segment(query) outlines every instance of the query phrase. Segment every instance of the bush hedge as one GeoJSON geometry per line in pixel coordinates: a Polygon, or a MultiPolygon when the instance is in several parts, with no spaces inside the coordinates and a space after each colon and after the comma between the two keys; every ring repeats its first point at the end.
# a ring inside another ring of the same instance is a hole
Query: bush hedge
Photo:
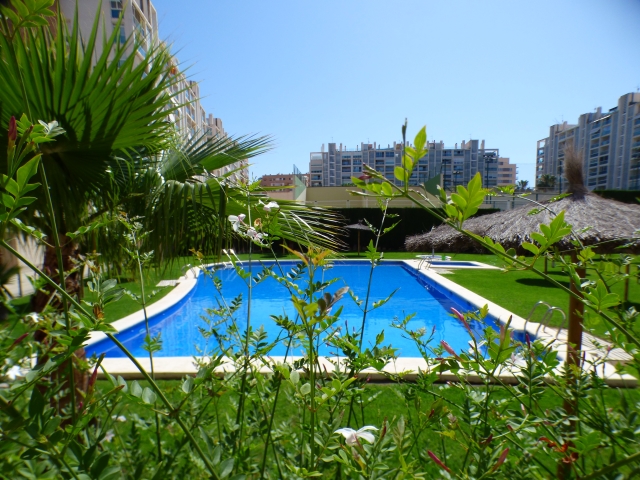
{"type": "Polygon", "coordinates": [[[640,196],[640,190],[594,190],[593,193],[600,196],[604,198],[616,200],[624,203],[633,204],[637,204],[640,196]]]}
{"type": "MultiPolygon", "coordinates": [[[[398,225],[392,230],[380,238],[378,250],[383,251],[403,251],[406,237],[426,232],[440,225],[440,221],[423,209],[415,208],[388,208],[388,214],[399,215],[394,218],[388,218],[385,222],[385,227],[399,221],[398,225]]],[[[344,216],[346,225],[355,224],[365,219],[378,229],[382,220],[382,210],[375,208],[345,208],[334,210],[344,216]]],[[[352,250],[357,250],[357,230],[351,230],[350,236],[344,240],[352,250]]],[[[362,230],[361,235],[361,250],[373,237],[373,233],[362,230]]],[[[483,215],[499,211],[499,209],[481,209],[477,215],[483,215]]]]}

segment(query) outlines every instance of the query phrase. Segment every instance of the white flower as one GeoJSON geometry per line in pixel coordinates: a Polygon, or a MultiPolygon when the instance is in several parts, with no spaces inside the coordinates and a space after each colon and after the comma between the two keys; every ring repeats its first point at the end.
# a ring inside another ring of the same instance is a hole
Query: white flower
{"type": "Polygon", "coordinates": [[[244,219],[246,216],[245,214],[241,214],[237,216],[235,215],[229,215],[228,219],[232,224],[232,226],[233,230],[237,232],[239,230],[240,224],[242,224],[244,219]]]}
{"type": "Polygon", "coordinates": [[[126,422],[126,417],[122,415],[117,415],[119,416],[113,415],[111,418],[116,421],[122,422],[126,422]]]}
{"type": "Polygon", "coordinates": [[[274,201],[271,201],[265,205],[264,206],[263,208],[265,212],[271,212],[272,209],[278,210],[280,208],[278,204],[274,201]]]}
{"type": "Polygon", "coordinates": [[[105,434],[104,441],[109,442],[113,441],[112,440],[115,436],[114,432],[111,430],[110,430],[105,434]]]}
{"type": "Polygon", "coordinates": [[[259,240],[261,239],[263,235],[262,234],[257,232],[253,227],[249,227],[247,231],[247,236],[253,240],[259,240]]]}
{"type": "Polygon", "coordinates": [[[356,431],[350,428],[343,428],[339,429],[334,432],[343,435],[346,440],[347,445],[352,446],[358,443],[358,439],[362,439],[370,443],[374,443],[375,439],[374,435],[372,433],[368,433],[368,430],[373,430],[377,431],[378,429],[373,426],[366,426],[356,431]]]}

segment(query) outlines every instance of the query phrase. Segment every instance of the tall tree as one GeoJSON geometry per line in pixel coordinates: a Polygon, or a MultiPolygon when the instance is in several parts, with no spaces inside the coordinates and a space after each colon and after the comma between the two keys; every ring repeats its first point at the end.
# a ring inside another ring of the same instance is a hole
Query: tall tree
{"type": "Polygon", "coordinates": [[[516,185],[518,190],[521,191],[526,191],[527,188],[529,183],[528,180],[527,180],[521,179],[523,180],[519,180],[516,185]]]}
{"type": "MultiPolygon", "coordinates": [[[[213,238],[226,233],[221,217],[259,203],[255,193],[243,194],[244,188],[208,174],[211,170],[261,153],[270,147],[267,138],[229,138],[209,142],[199,141],[175,142],[175,130],[167,115],[177,108],[172,99],[172,87],[177,80],[171,73],[170,54],[164,46],[153,47],[139,63],[134,55],[127,55],[136,47],[134,37],[120,44],[118,25],[102,43],[108,47],[96,48],[101,16],[97,15],[88,38],[81,38],[77,13],[69,30],[59,11],[56,20],[49,20],[53,0],[13,1],[21,7],[14,10],[3,8],[0,29],[0,123],[7,126],[10,117],[25,114],[33,121],[41,119],[57,121],[65,132],[53,143],[41,145],[42,158],[40,176],[44,188],[23,216],[24,223],[36,226],[46,235],[44,270],[58,281],[59,251],[65,273],[73,270],[73,260],[79,253],[77,241],[67,235],[104,214],[124,208],[144,216],[154,234],[148,238],[165,257],[175,256],[197,238],[213,238]]],[[[323,212],[298,206],[282,205],[282,236],[306,242],[318,241],[336,245],[331,235],[335,223],[322,221],[323,212]]],[[[79,290],[78,273],[71,273],[65,280],[70,293],[79,290]]],[[[39,292],[34,307],[39,311],[49,300],[50,292],[39,292]]],[[[6,170],[7,158],[0,148],[0,169],[6,170]]],[[[7,132],[0,129],[0,143],[6,144],[7,132]]]]}
{"type": "Polygon", "coordinates": [[[556,184],[556,178],[554,175],[548,174],[543,174],[539,179],[536,185],[536,187],[540,189],[549,190],[554,188],[556,184]]]}

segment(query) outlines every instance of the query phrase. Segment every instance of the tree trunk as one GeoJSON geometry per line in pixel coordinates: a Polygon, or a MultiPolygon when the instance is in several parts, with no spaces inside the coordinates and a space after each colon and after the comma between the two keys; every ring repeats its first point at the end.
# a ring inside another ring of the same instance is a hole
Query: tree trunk
{"type": "MultiPolygon", "coordinates": [[[[78,349],[71,359],[73,367],[71,371],[68,361],[61,364],[57,370],[51,374],[51,381],[59,388],[69,390],[70,375],[73,374],[76,403],[83,401],[80,391],[86,391],[88,384],[88,377],[83,366],[86,355],[84,349],[78,349]]],[[[72,297],[79,298],[81,290],[82,274],[82,269],[75,267],[79,252],[76,244],[65,235],[60,235],[60,242],[62,254],[62,259],[65,276],[65,289],[72,297]]],[[[55,289],[47,283],[35,292],[32,298],[32,310],[39,313],[44,311],[48,305],[58,312],[63,313],[63,302],[59,295],[55,295],[55,289]]],[[[59,266],[56,247],[46,246],[44,254],[43,272],[58,284],[60,283],[59,266]]],[[[54,340],[47,336],[47,332],[43,330],[38,330],[35,335],[35,340],[41,342],[45,351],[52,347],[54,340]]],[[[71,392],[67,392],[56,403],[58,410],[64,410],[71,402],[71,392]]],[[[44,354],[38,358],[38,364],[44,364],[49,359],[49,355],[44,354]]],[[[46,389],[45,385],[40,385],[40,390],[46,389]]]]}
{"type": "MultiPolygon", "coordinates": [[[[66,291],[72,296],[78,298],[80,292],[81,272],[75,269],[74,259],[78,259],[79,252],[76,244],[65,235],[60,235],[60,242],[62,253],[62,257],[64,272],[66,273],[65,284],[66,291]]],[[[49,303],[57,310],[62,311],[62,303],[58,297],[54,298],[54,288],[47,284],[40,289],[36,291],[32,299],[32,310],[38,313],[42,312],[49,303]]],[[[59,269],[57,253],[55,247],[46,246],[44,254],[43,272],[58,284],[60,283],[59,269]]]]}

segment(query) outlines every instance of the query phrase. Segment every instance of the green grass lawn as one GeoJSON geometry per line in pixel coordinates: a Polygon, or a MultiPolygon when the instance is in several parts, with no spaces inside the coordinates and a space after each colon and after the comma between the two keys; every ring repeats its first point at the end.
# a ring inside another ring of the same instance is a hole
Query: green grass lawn
{"type": "MultiPolygon", "coordinates": [[[[177,261],[160,269],[153,268],[146,270],[144,279],[145,291],[148,304],[158,301],[169,293],[174,287],[157,287],[158,282],[167,279],[177,279],[184,274],[184,268],[192,259],[189,257],[183,257],[177,261]]],[[[139,310],[143,307],[140,302],[126,295],[118,301],[107,305],[105,309],[105,316],[112,321],[118,320],[139,310]]],[[[115,277],[118,281],[119,287],[123,288],[136,295],[141,295],[142,291],[142,286],[139,277],[134,278],[130,277],[115,277]]],[[[85,287],[85,300],[90,302],[95,301],[96,296],[85,287]]]]}
{"type": "MultiPolygon", "coordinates": [[[[567,314],[569,298],[567,293],[536,274],[529,271],[468,270],[457,269],[446,275],[447,278],[522,317],[527,319],[532,308],[539,301],[544,301],[550,305],[562,308],[567,314]]],[[[599,316],[587,310],[585,314],[585,324],[595,335],[602,336],[609,329],[599,316]]],[[[624,308],[632,307],[640,308],[640,286],[633,278],[629,283],[629,300],[624,308]]],[[[457,254],[454,259],[461,260],[476,260],[489,264],[499,266],[499,261],[495,255],[473,255],[457,254]]],[[[548,271],[550,277],[562,284],[569,287],[569,276],[557,266],[553,268],[549,262],[548,271]]],[[[622,301],[624,286],[622,281],[612,285],[611,291],[619,295],[622,301]]],[[[539,321],[547,309],[541,306],[534,313],[530,318],[534,321],[539,321]]],[[[560,327],[563,321],[560,314],[556,312],[549,323],[560,327]]],[[[588,272],[587,277],[593,280],[598,279],[593,272],[588,272]]],[[[543,269],[543,264],[541,260],[536,268],[543,269]]]]}

